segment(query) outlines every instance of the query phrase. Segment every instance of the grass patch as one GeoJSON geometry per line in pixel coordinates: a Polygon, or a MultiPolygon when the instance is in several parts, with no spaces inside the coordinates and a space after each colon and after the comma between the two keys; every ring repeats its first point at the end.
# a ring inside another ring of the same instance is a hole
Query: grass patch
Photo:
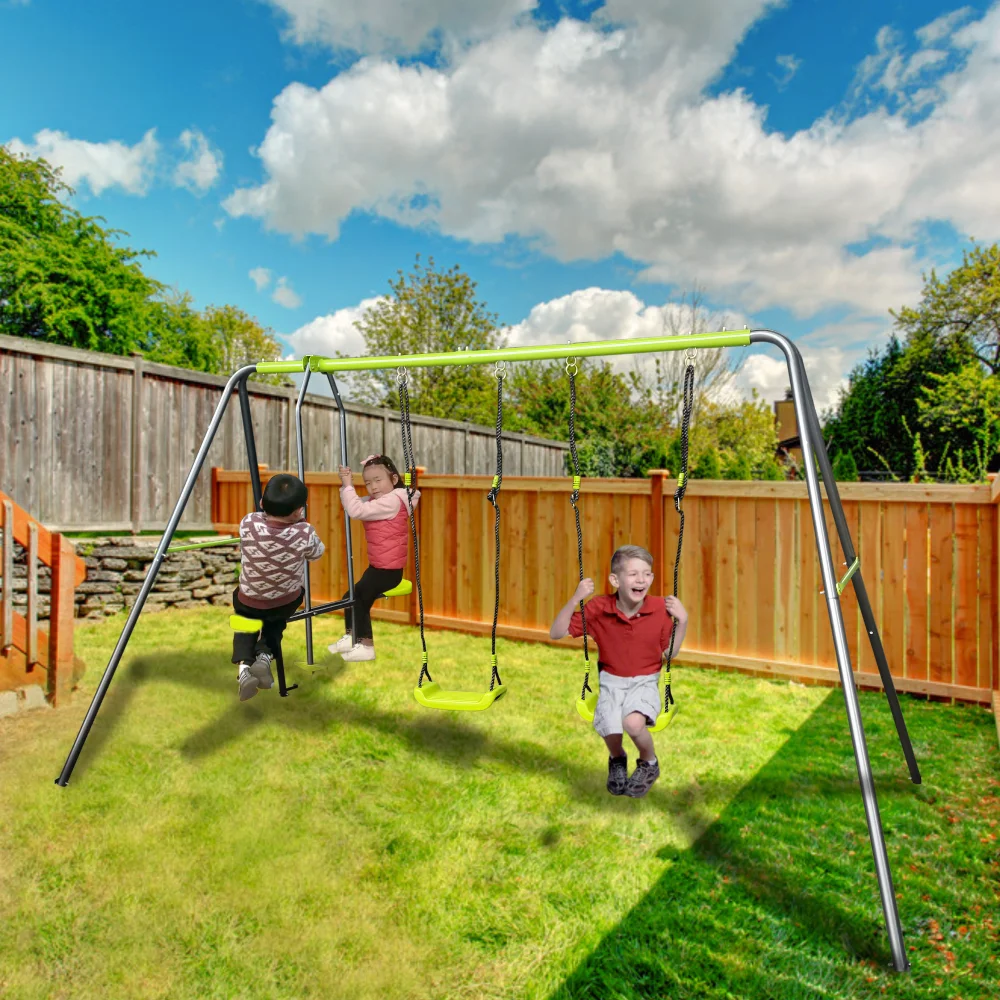
{"type": "MultiPolygon", "coordinates": [[[[65,708],[0,722],[0,993],[11,998],[327,998],[506,998],[805,997],[995,998],[1000,993],[997,954],[997,751],[992,719],[986,710],[907,702],[904,706],[926,783],[910,786],[886,706],[878,695],[861,696],[913,973],[902,977],[883,971],[889,957],[840,692],[678,667],[679,716],[657,742],[664,775],[645,802],[611,798],[604,789],[606,757],[596,736],[574,713],[580,661],[571,651],[500,641],[498,652],[510,695],[487,713],[456,715],[423,711],[410,696],[420,663],[417,631],[377,622],[378,661],[347,666],[324,650],[339,634],[339,619],[316,623],[316,671],[305,666],[303,630],[292,625],[286,645],[289,682],[302,685],[285,700],[273,690],[239,704],[224,610],[162,613],[143,617],[67,790],[53,785],[125,617],[77,627],[77,652],[90,666],[83,688],[65,708]]],[[[488,685],[489,640],[429,632],[432,672],[449,686],[488,685]]]]}

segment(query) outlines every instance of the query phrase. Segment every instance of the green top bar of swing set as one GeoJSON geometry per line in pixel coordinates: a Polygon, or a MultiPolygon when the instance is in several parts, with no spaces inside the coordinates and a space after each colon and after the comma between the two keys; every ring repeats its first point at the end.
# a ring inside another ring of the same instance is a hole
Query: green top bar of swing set
{"type": "Polygon", "coordinates": [[[257,373],[285,373],[304,372],[307,366],[313,371],[326,373],[381,369],[462,365],[602,356],[623,355],[656,352],[750,346],[750,330],[738,331],[576,343],[560,345],[544,345],[473,351],[457,351],[445,353],[351,358],[319,358],[314,356],[296,361],[262,362],[257,365],[257,373]]]}

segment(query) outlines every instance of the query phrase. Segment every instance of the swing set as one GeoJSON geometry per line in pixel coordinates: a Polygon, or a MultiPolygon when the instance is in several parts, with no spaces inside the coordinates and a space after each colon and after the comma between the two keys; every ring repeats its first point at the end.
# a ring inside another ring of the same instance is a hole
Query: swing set
{"type": "MultiPolygon", "coordinates": [[[[565,359],[570,388],[570,452],[573,470],[570,500],[575,515],[579,574],[583,579],[583,543],[579,503],[581,479],[575,436],[577,359],[683,350],[688,352],[683,394],[681,467],[673,500],[680,521],[673,583],[676,594],[684,525],[683,500],[688,481],[688,433],[694,386],[693,351],[768,344],[779,349],[786,359],[798,423],[808,496],[828,613],[893,964],[897,972],[909,969],[839,599],[848,582],[852,583],[911,779],[917,785],[921,778],[865,586],[825,446],[801,354],[791,340],[770,330],[740,331],[416,355],[349,358],[306,357],[298,361],[263,362],[242,367],[229,378],[144,580],[56,784],[66,787],[146,601],[168,552],[238,543],[238,538],[172,546],[171,542],[234,391],[239,400],[255,509],[260,507],[261,487],[246,379],[254,373],[304,373],[296,407],[297,464],[300,478],[305,477],[301,409],[312,373],[325,374],[338,409],[341,465],[349,465],[345,413],[334,374],[343,372],[397,369],[407,502],[413,544],[422,654],[414,697],[424,707],[448,711],[483,711],[509,691],[500,678],[496,649],[500,575],[500,510],[498,498],[502,483],[503,384],[507,362],[565,359]],[[424,629],[424,608],[420,574],[419,546],[412,504],[416,483],[406,372],[411,367],[493,364],[497,384],[496,471],[486,498],[494,510],[495,557],[494,562],[495,597],[491,641],[491,676],[488,692],[445,689],[430,675],[424,629]],[[836,579],[818,475],[822,480],[848,570],[842,581],[836,579]]],[[[307,662],[313,664],[312,620],[315,616],[351,607],[355,602],[350,518],[345,514],[348,597],[313,607],[306,566],[303,608],[287,621],[305,621],[307,662]]],[[[671,690],[672,640],[660,680],[662,710],[650,730],[661,731],[674,719],[677,709],[671,690]]],[[[582,601],[585,674],[577,709],[582,718],[592,721],[598,695],[590,686],[589,647],[584,606],[582,601]]],[[[280,649],[274,651],[281,696],[295,689],[286,685],[280,649]]],[[[259,621],[231,616],[232,628],[258,631],[259,621]]],[[[412,584],[405,579],[383,597],[412,593],[412,584]]]]}

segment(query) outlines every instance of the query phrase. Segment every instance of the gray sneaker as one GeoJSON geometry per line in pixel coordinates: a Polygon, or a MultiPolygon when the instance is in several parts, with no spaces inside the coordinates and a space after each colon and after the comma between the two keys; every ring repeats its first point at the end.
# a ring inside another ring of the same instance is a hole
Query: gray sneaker
{"type": "Polygon", "coordinates": [[[258,654],[254,662],[249,668],[250,673],[257,679],[258,684],[261,689],[270,689],[274,683],[272,674],[270,669],[270,665],[272,658],[268,653],[263,652],[258,654]]]}
{"type": "Polygon", "coordinates": [[[608,791],[613,795],[621,795],[625,794],[628,781],[628,759],[626,754],[619,757],[609,757],[607,787],[608,791]]]}
{"type": "Polygon", "coordinates": [[[635,770],[628,780],[625,794],[630,797],[637,798],[644,797],[658,778],[661,773],[657,762],[651,764],[640,759],[635,770]]]}
{"type": "Polygon", "coordinates": [[[255,696],[258,690],[259,684],[258,678],[252,673],[249,665],[241,663],[239,673],[239,697],[241,702],[246,701],[255,696]]]}

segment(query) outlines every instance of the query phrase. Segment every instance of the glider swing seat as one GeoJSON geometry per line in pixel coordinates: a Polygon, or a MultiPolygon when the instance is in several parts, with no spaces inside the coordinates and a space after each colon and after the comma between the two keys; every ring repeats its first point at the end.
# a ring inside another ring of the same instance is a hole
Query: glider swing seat
{"type": "Polygon", "coordinates": [[[397,370],[403,454],[405,468],[404,481],[407,493],[407,507],[414,552],[414,566],[418,600],[420,635],[422,649],[420,674],[413,692],[415,700],[425,708],[447,711],[485,711],[507,693],[507,687],[502,683],[498,669],[496,647],[500,586],[500,512],[497,497],[502,481],[502,389],[506,371],[504,361],[498,361],[493,369],[497,382],[496,457],[496,471],[487,498],[494,510],[495,558],[494,562],[495,594],[492,634],[490,689],[484,692],[446,689],[432,679],[428,666],[428,656],[425,638],[424,615],[420,565],[419,540],[413,513],[412,500],[415,489],[416,469],[414,462],[406,369],[402,367],[397,370]]]}
{"type": "MultiPolygon", "coordinates": [[[[693,392],[695,372],[693,366],[694,352],[688,352],[684,381],[681,432],[681,467],[674,495],[674,505],[680,521],[673,576],[673,593],[677,595],[679,582],[679,568],[683,542],[685,514],[682,505],[688,479],[688,451],[690,418],[693,405],[693,392]]],[[[569,430],[570,455],[574,470],[572,490],[570,500],[574,512],[576,528],[579,580],[584,578],[583,555],[583,541],[580,512],[578,504],[581,484],[580,466],[576,447],[575,430],[576,391],[575,379],[578,371],[575,359],[570,358],[566,365],[570,391],[569,430]]],[[[662,708],[653,724],[646,727],[650,732],[659,733],[668,727],[676,715],[678,707],[671,690],[671,668],[676,622],[674,618],[667,653],[666,664],[661,671],[658,684],[662,708]]],[[[600,691],[593,691],[589,684],[590,664],[585,604],[580,601],[585,665],[585,674],[580,697],[576,702],[577,712],[584,721],[593,722],[600,691]]]]}
{"type": "MultiPolygon", "coordinates": [[[[500,446],[503,368],[505,362],[631,355],[668,351],[771,346],[779,349],[785,358],[797,416],[807,492],[822,583],[884,919],[894,970],[905,971],[909,966],[844,623],[841,592],[851,582],[912,782],[919,785],[921,778],[875,618],[858,563],[851,534],[826,450],[801,353],[790,339],[767,329],[588,342],[402,356],[346,358],[311,358],[244,365],[228,379],[150,565],[56,783],[66,788],[161,567],[234,394],[238,394],[255,508],[259,505],[261,492],[247,381],[253,374],[305,373],[295,411],[300,478],[303,473],[301,406],[311,372],[326,374],[339,413],[341,464],[348,465],[345,414],[333,373],[479,364],[494,364],[498,383],[497,472],[488,496],[495,512],[497,594],[494,609],[491,683],[489,692],[448,691],[433,681],[428,671],[418,550],[412,508],[413,464],[407,420],[408,402],[404,389],[400,396],[404,415],[409,519],[415,542],[415,580],[420,608],[422,665],[414,695],[421,706],[452,711],[483,710],[507,692],[497,670],[496,635],[499,595],[499,508],[496,501],[502,475],[500,446]],[[820,483],[820,475],[848,572],[842,581],[837,580],[820,483]]],[[[305,576],[305,608],[287,621],[305,620],[307,657],[311,664],[311,617],[354,605],[354,589],[350,521],[345,512],[348,597],[315,607],[311,605],[308,572],[305,576]]],[[[675,707],[669,691],[669,671],[664,671],[664,711],[655,725],[675,707]]],[[[674,501],[678,512],[687,481],[685,465],[674,501]]],[[[586,712],[592,692],[586,683],[580,700],[586,712]]],[[[580,484],[574,475],[573,503],[576,510],[580,484]]],[[[385,596],[406,593],[403,582],[385,596]]],[[[578,534],[578,555],[583,544],[578,534]]]]}

